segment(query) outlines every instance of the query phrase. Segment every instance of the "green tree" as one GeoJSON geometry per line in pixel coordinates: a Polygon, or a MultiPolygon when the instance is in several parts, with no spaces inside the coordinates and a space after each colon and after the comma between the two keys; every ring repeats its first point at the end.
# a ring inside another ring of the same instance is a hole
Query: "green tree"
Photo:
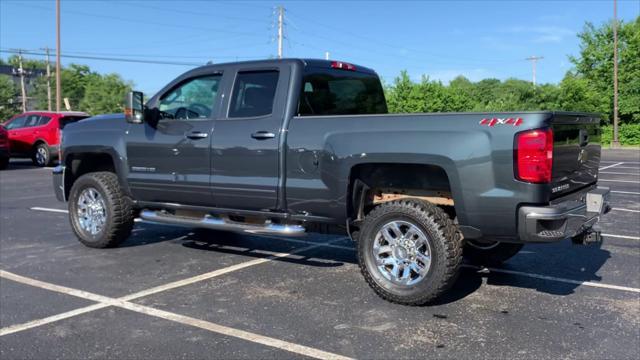
{"type": "Polygon", "coordinates": [[[123,108],[125,95],[132,89],[132,84],[125,82],[118,74],[109,74],[107,75],[94,77],[88,82],[84,91],[84,96],[80,104],[80,109],[93,115],[97,114],[108,113],[121,112],[123,108]]]}
{"type": "Polygon", "coordinates": [[[17,113],[18,113],[19,109],[18,104],[14,102],[18,95],[18,90],[13,82],[10,77],[6,76],[0,75],[0,123],[4,122],[17,113]]]}
{"type": "Polygon", "coordinates": [[[400,76],[395,79],[393,85],[388,88],[386,96],[389,112],[396,113],[404,113],[421,112],[425,105],[426,99],[424,94],[420,93],[418,86],[410,79],[406,69],[405,71],[401,71],[400,76]]]}
{"type": "Polygon", "coordinates": [[[591,112],[604,114],[609,110],[608,98],[600,96],[599,92],[591,85],[591,82],[582,76],[568,72],[560,84],[558,98],[558,108],[562,110],[591,112]]]}
{"type": "MultiPolygon", "coordinates": [[[[600,27],[596,27],[591,23],[587,23],[582,31],[578,36],[580,40],[580,55],[569,57],[575,67],[576,75],[582,76],[598,93],[602,97],[603,103],[599,107],[608,120],[612,118],[613,106],[613,32],[612,23],[605,24],[600,27]]],[[[629,23],[619,22],[619,109],[621,122],[640,122],[640,16],[634,21],[629,23]]]]}

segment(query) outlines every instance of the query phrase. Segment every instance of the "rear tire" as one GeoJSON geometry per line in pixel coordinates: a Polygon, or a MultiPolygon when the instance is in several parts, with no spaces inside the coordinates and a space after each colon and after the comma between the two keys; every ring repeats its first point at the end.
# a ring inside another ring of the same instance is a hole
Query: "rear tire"
{"type": "Polygon", "coordinates": [[[122,192],[117,176],[110,172],[94,172],[83,175],[75,181],[70,191],[69,204],[69,217],[72,228],[81,243],[89,247],[96,248],[102,248],[115,247],[128,238],[131,233],[134,223],[134,213],[131,199],[122,192]]]}
{"type": "Polygon", "coordinates": [[[50,153],[49,148],[46,143],[40,143],[34,147],[32,155],[32,161],[35,166],[42,167],[50,166],[52,162],[50,153]]]}
{"type": "Polygon", "coordinates": [[[488,243],[476,242],[472,240],[467,240],[464,249],[464,258],[474,265],[495,266],[501,264],[517,254],[521,250],[524,245],[523,244],[498,242],[488,243]]]}
{"type": "Polygon", "coordinates": [[[0,170],[3,170],[7,168],[9,163],[10,158],[8,157],[1,157],[0,160],[0,170]]]}
{"type": "Polygon", "coordinates": [[[456,279],[462,258],[463,240],[456,226],[441,208],[418,199],[404,199],[381,204],[370,212],[364,219],[358,238],[358,261],[365,280],[378,295],[389,301],[406,305],[422,305],[435,299],[449,289],[456,279]],[[407,276],[405,268],[409,268],[407,276]]]}

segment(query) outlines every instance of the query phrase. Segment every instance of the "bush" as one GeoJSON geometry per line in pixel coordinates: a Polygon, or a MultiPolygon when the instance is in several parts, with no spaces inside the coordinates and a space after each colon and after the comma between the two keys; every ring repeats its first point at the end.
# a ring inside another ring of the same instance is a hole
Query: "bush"
{"type": "MultiPolygon", "coordinates": [[[[640,124],[621,124],[619,127],[619,140],[622,145],[640,145],[640,124]]],[[[613,126],[604,126],[602,129],[602,141],[603,145],[610,145],[613,139],[613,126]]]]}

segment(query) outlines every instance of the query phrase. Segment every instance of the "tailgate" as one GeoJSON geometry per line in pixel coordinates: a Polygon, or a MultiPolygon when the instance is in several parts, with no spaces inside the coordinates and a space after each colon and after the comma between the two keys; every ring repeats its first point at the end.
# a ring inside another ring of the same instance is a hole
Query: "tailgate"
{"type": "Polygon", "coordinates": [[[555,113],[551,122],[554,137],[552,179],[551,185],[552,191],[551,199],[593,184],[597,182],[598,170],[601,152],[600,135],[600,120],[597,116],[589,114],[572,114],[568,113],[560,114],[555,113]]]}

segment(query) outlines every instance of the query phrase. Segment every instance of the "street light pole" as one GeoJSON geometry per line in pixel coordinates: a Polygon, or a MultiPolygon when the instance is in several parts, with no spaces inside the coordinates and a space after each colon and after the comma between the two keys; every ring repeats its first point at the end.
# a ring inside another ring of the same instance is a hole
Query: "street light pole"
{"type": "Polygon", "coordinates": [[[613,72],[614,70],[613,79],[614,94],[613,105],[613,138],[612,147],[616,148],[620,146],[619,139],[619,127],[618,110],[618,34],[617,9],[617,5],[616,0],[613,0],[614,9],[613,18],[613,35],[614,39],[613,50],[613,72]]]}

